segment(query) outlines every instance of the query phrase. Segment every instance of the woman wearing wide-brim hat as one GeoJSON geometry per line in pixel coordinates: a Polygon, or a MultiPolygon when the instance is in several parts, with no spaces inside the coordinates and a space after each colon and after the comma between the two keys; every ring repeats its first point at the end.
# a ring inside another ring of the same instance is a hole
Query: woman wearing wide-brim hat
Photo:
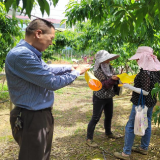
{"type": "Polygon", "coordinates": [[[86,143],[90,146],[95,147],[99,146],[93,141],[93,138],[94,132],[96,125],[101,117],[102,111],[104,111],[105,119],[104,118],[104,123],[105,133],[108,138],[119,138],[113,134],[111,130],[111,123],[113,112],[113,96],[114,98],[115,94],[118,94],[119,88],[117,92],[115,89],[116,88],[117,88],[119,78],[115,75],[113,74],[113,70],[109,62],[119,57],[119,55],[115,54],[111,54],[108,52],[104,50],[99,50],[101,51],[98,51],[95,57],[95,60],[94,69],[93,69],[95,77],[101,81],[102,83],[102,89],[98,91],[94,91],[93,94],[93,114],[91,119],[88,125],[87,132],[87,136],[86,143]]]}
{"type": "Polygon", "coordinates": [[[139,73],[137,75],[134,80],[134,86],[127,84],[123,84],[123,87],[127,88],[133,91],[131,101],[133,104],[129,119],[125,128],[125,141],[122,153],[116,152],[114,154],[117,158],[125,160],[129,160],[130,158],[131,150],[139,153],[145,155],[148,153],[148,147],[150,142],[151,132],[151,124],[152,112],[153,108],[156,104],[156,98],[154,95],[152,98],[151,92],[153,88],[155,83],[159,82],[160,84],[160,63],[155,55],[153,55],[153,50],[151,47],[145,46],[140,46],[142,47],[138,47],[138,48],[135,55],[130,58],[129,60],[136,60],[140,68],[141,68],[139,73]],[[145,105],[147,106],[148,110],[147,109],[148,126],[145,132],[144,136],[142,136],[141,141],[141,145],[137,147],[131,147],[133,146],[134,138],[135,138],[134,129],[135,113],[136,114],[135,108],[138,104],[138,102],[139,96],[141,92],[141,88],[143,92],[143,96],[145,97],[145,105]]]}

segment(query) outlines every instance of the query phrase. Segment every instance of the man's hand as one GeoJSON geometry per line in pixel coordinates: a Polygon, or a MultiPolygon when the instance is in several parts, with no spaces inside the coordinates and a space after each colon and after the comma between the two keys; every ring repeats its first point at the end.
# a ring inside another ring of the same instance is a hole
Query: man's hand
{"type": "Polygon", "coordinates": [[[80,74],[80,75],[84,73],[88,70],[90,69],[90,65],[89,64],[85,64],[83,65],[78,65],[75,70],[79,72],[80,74]]]}
{"type": "Polygon", "coordinates": [[[74,64],[74,66],[73,64],[71,69],[72,71],[76,69],[79,65],[78,64],[74,64]]]}
{"type": "Polygon", "coordinates": [[[110,78],[114,80],[120,80],[118,79],[120,78],[115,75],[114,75],[110,78]]]}

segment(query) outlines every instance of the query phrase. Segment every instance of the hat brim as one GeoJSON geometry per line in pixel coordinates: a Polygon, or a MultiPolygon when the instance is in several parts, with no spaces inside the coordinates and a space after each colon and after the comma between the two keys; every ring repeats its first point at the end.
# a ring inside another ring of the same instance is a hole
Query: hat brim
{"type": "Polygon", "coordinates": [[[107,60],[111,60],[110,61],[118,58],[120,56],[116,54],[110,54],[109,56],[101,59],[98,61],[101,63],[107,60]]]}
{"type": "Polygon", "coordinates": [[[140,59],[140,55],[136,54],[134,55],[130,58],[127,60],[133,60],[140,59]]]}

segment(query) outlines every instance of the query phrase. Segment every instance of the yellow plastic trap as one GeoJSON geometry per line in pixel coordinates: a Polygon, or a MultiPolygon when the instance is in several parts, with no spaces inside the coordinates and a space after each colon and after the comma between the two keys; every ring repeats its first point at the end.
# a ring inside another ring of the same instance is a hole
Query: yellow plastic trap
{"type": "Polygon", "coordinates": [[[91,90],[95,91],[99,91],[102,87],[102,83],[89,71],[86,71],[85,74],[85,80],[87,81],[88,85],[89,86],[91,90]]]}
{"type": "MultiPolygon", "coordinates": [[[[119,75],[116,76],[119,77],[121,82],[124,83],[129,83],[129,84],[134,82],[134,78],[136,77],[136,73],[135,75],[128,75],[127,73],[123,73],[119,75]]],[[[119,86],[123,86],[123,84],[119,84],[118,86],[121,87],[119,86]]]]}

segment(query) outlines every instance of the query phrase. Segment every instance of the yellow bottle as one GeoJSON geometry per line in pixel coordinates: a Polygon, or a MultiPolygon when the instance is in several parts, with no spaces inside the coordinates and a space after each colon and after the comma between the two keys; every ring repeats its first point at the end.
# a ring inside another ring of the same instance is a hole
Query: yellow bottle
{"type": "Polygon", "coordinates": [[[89,86],[91,90],[95,91],[99,91],[102,87],[102,83],[89,71],[86,71],[85,74],[85,80],[87,81],[88,85],[89,86]]]}

